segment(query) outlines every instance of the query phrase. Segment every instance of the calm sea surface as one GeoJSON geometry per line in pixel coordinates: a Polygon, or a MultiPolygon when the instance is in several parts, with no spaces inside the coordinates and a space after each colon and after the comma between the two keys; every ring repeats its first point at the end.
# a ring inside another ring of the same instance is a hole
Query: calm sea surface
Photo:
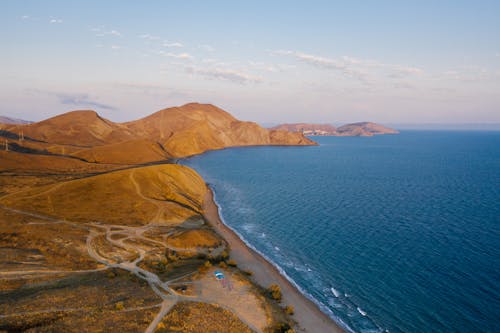
{"type": "Polygon", "coordinates": [[[319,147],[271,147],[237,148],[211,152],[182,161],[197,170],[213,188],[224,220],[250,244],[279,266],[295,283],[327,313],[353,332],[500,332],[500,132],[438,132],[408,131],[397,135],[366,138],[354,137],[315,137],[319,147]]]}

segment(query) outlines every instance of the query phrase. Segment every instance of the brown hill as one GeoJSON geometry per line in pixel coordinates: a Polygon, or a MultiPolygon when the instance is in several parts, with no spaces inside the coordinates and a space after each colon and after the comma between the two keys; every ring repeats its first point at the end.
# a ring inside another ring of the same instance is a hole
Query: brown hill
{"type": "Polygon", "coordinates": [[[357,123],[347,124],[337,128],[337,136],[370,136],[384,134],[396,134],[400,133],[396,130],[386,127],[382,125],[370,122],[359,122],[357,123]]]}
{"type": "Polygon", "coordinates": [[[183,157],[201,153],[208,150],[237,146],[264,145],[314,145],[314,142],[306,138],[300,133],[269,131],[252,122],[239,121],[227,112],[210,104],[189,103],[183,106],[164,109],[142,119],[120,124],[103,118],[93,111],[73,111],[40,122],[27,125],[12,125],[3,128],[4,136],[22,146],[17,151],[29,152],[26,148],[44,150],[50,153],[67,154],[97,163],[143,163],[159,161],[172,157],[183,157]],[[67,145],[89,148],[84,150],[67,149],[67,145]],[[21,132],[27,139],[23,142],[16,138],[21,132]]]}
{"type": "Polygon", "coordinates": [[[74,111],[62,114],[37,123],[21,126],[20,125],[5,128],[17,134],[21,129],[24,133],[24,136],[37,140],[55,144],[63,144],[82,146],[93,146],[129,140],[134,137],[125,127],[114,123],[99,116],[95,111],[84,110],[82,111],[74,111]]]}
{"type": "Polygon", "coordinates": [[[182,157],[201,153],[208,150],[236,146],[263,145],[313,145],[314,142],[300,135],[284,132],[280,134],[271,132],[252,122],[244,122],[238,120],[228,113],[221,109],[209,104],[190,103],[183,106],[164,109],[144,118],[123,124],[132,132],[139,136],[160,142],[173,157],[182,157]]]}
{"type": "Polygon", "coordinates": [[[140,225],[148,223],[173,222],[179,223],[194,215],[198,215],[207,189],[203,179],[193,170],[185,166],[174,164],[166,164],[112,172],[91,177],[68,181],[35,188],[0,197],[0,205],[79,222],[99,221],[105,223],[114,223],[124,225],[140,225]]]}
{"type": "Polygon", "coordinates": [[[327,124],[320,124],[300,123],[293,123],[289,124],[282,124],[271,128],[271,130],[285,130],[291,132],[305,132],[303,131],[312,132],[318,132],[316,133],[326,132],[322,135],[331,135],[335,133],[337,129],[333,125],[327,124]]]}
{"type": "Polygon", "coordinates": [[[163,161],[168,159],[172,156],[166,152],[161,144],[144,139],[140,139],[138,140],[133,140],[83,149],[75,152],[71,156],[93,163],[102,163],[125,164],[129,165],[163,161]]]}

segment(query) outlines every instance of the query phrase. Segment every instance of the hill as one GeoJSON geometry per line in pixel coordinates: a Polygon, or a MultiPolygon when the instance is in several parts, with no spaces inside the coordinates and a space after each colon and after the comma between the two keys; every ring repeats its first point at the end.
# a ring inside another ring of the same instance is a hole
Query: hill
{"type": "Polygon", "coordinates": [[[247,122],[238,120],[224,110],[209,104],[190,103],[183,106],[164,109],[144,118],[123,124],[131,131],[141,137],[158,141],[173,157],[182,157],[201,153],[207,150],[238,146],[263,145],[313,145],[314,142],[297,133],[286,133],[278,134],[263,128],[254,122],[247,122]]]}
{"type": "Polygon", "coordinates": [[[400,133],[396,130],[386,127],[382,125],[370,122],[359,122],[357,123],[347,124],[337,128],[337,136],[370,136],[384,134],[396,134],[400,133]]]}
{"type": "Polygon", "coordinates": [[[87,110],[80,110],[66,113],[35,123],[27,125],[8,128],[6,130],[12,130],[17,133],[20,129],[24,132],[24,136],[48,143],[59,144],[64,144],[80,146],[93,146],[129,140],[135,137],[126,128],[101,117],[95,111],[87,110]]]}
{"type": "Polygon", "coordinates": [[[336,132],[336,127],[332,125],[328,124],[321,124],[299,123],[293,123],[291,124],[283,124],[270,128],[273,130],[283,130],[293,132],[301,132],[307,135],[334,135],[336,132]]]}
{"type": "Polygon", "coordinates": [[[332,125],[328,124],[314,124],[302,123],[282,124],[271,128],[271,130],[285,130],[291,132],[299,132],[305,135],[315,135],[338,136],[370,136],[382,134],[395,134],[399,133],[398,131],[384,126],[382,125],[370,122],[359,122],[344,125],[336,128],[332,125]]]}
{"type": "Polygon", "coordinates": [[[164,109],[139,120],[123,123],[115,123],[100,116],[94,111],[86,110],[68,112],[43,121],[26,125],[5,125],[0,132],[1,136],[17,144],[12,148],[19,152],[29,152],[35,150],[39,153],[70,155],[90,162],[128,164],[155,162],[171,158],[183,157],[201,153],[208,150],[239,146],[264,145],[314,145],[315,143],[301,134],[266,129],[252,122],[240,121],[222,109],[209,104],[190,103],[183,106],[164,109]],[[22,132],[25,140],[19,140],[22,132]]]}

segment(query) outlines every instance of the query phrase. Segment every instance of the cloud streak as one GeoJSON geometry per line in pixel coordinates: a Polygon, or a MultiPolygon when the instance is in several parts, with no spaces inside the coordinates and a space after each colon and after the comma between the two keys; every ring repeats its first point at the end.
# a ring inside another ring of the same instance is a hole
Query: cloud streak
{"type": "Polygon", "coordinates": [[[190,74],[194,74],[202,76],[208,79],[214,79],[219,80],[228,81],[240,84],[254,83],[258,83],[262,82],[262,78],[250,75],[246,73],[231,69],[217,68],[201,68],[189,66],[185,68],[186,72],[190,74]]]}
{"type": "Polygon", "coordinates": [[[164,54],[165,56],[177,59],[184,60],[192,60],[193,58],[193,56],[187,53],[177,53],[179,54],[173,53],[165,53],[161,52],[160,54],[164,54]]]}
{"type": "Polygon", "coordinates": [[[180,48],[185,46],[181,43],[177,42],[164,42],[162,45],[165,47],[170,48],[175,47],[180,48]]]}
{"type": "Polygon", "coordinates": [[[105,30],[102,28],[91,28],[93,29],[89,29],[97,34],[94,34],[98,37],[112,36],[115,37],[122,37],[122,34],[118,31],[113,29],[111,30],[105,30]]]}
{"type": "Polygon", "coordinates": [[[332,58],[295,51],[283,50],[279,50],[271,53],[273,55],[291,56],[297,60],[317,68],[336,71],[342,73],[344,76],[354,78],[366,83],[372,80],[373,76],[380,75],[395,79],[400,79],[424,74],[423,70],[415,67],[396,64],[389,64],[376,61],[345,56],[336,58],[332,58]]]}
{"type": "Polygon", "coordinates": [[[68,105],[83,107],[87,107],[96,108],[107,110],[115,110],[117,109],[113,106],[101,103],[90,98],[89,94],[55,94],[59,100],[61,104],[68,105]]]}

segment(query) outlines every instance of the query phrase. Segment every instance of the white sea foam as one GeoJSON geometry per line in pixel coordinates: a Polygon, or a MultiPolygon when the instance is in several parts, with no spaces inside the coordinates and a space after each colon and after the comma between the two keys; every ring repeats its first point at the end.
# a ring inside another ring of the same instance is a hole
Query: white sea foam
{"type": "Polygon", "coordinates": [[[339,317],[334,314],[328,307],[300,287],[283,269],[267,256],[256,248],[250,243],[234,228],[228,225],[224,219],[222,210],[221,206],[217,200],[215,191],[212,186],[210,186],[212,190],[214,203],[216,204],[220,218],[223,224],[231,230],[241,239],[244,244],[263,257],[267,261],[277,269],[280,274],[284,277],[301,293],[307,298],[314,302],[318,307],[341,327],[348,332],[353,333],[357,333],[339,317]]]}
{"type": "Polygon", "coordinates": [[[339,297],[340,294],[339,293],[335,288],[331,287],[331,290],[333,294],[335,297],[339,297]]]}
{"type": "Polygon", "coordinates": [[[278,251],[280,251],[280,248],[276,246],[274,246],[274,249],[278,251]]]}
{"type": "Polygon", "coordinates": [[[363,316],[365,316],[368,314],[364,311],[359,307],[357,307],[357,311],[363,316]]]}

